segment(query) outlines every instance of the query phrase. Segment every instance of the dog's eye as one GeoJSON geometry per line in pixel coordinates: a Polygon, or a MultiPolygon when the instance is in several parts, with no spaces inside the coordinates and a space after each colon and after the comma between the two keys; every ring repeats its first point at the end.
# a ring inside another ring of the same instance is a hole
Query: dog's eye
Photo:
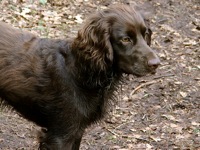
{"type": "Polygon", "coordinates": [[[120,40],[124,43],[132,42],[130,41],[132,40],[128,37],[124,37],[120,40]]]}

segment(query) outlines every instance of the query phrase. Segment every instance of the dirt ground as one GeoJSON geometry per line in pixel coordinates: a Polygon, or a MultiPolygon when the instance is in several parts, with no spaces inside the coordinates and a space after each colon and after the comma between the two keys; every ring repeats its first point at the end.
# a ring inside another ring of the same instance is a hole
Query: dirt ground
{"type": "MultiPolygon", "coordinates": [[[[101,122],[87,129],[83,138],[81,146],[81,150],[144,150],[148,149],[165,150],[179,149],[188,150],[200,150],[200,51],[200,0],[141,0],[137,3],[146,11],[150,12],[151,25],[153,32],[152,46],[158,53],[162,62],[156,75],[137,78],[133,76],[124,76],[125,80],[117,95],[117,99],[118,103],[111,109],[109,115],[101,122]]],[[[14,0],[0,0],[0,20],[8,23],[14,26],[28,30],[44,37],[64,38],[74,36],[87,16],[97,10],[105,8],[107,5],[115,3],[125,3],[129,1],[105,0],[94,1],[90,0],[56,0],[52,0],[47,3],[43,0],[38,1],[14,0]]],[[[35,132],[40,128],[25,120],[7,107],[0,106],[0,150],[36,150],[38,145],[35,132]]]]}

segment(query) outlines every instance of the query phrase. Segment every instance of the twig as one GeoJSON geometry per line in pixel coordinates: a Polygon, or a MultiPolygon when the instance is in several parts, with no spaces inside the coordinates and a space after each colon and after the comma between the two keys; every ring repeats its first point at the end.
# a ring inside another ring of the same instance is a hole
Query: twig
{"type": "Polygon", "coordinates": [[[167,75],[163,75],[152,78],[156,80],[146,82],[146,83],[141,84],[134,89],[130,94],[129,97],[130,97],[137,91],[141,88],[145,86],[150,85],[154,83],[161,81],[156,79],[159,79],[165,77],[174,76],[174,74],[165,74],[167,75]]]}
{"type": "Polygon", "coordinates": [[[106,130],[113,134],[114,135],[118,137],[120,136],[116,133],[112,131],[111,130],[106,128],[106,130]]]}
{"type": "Polygon", "coordinates": [[[165,75],[157,76],[152,79],[157,79],[165,77],[174,76],[176,75],[173,74],[167,74],[165,75]]]}
{"type": "Polygon", "coordinates": [[[141,84],[134,89],[130,94],[129,97],[130,97],[137,91],[141,88],[145,86],[150,85],[159,81],[160,80],[152,80],[154,81],[149,81],[145,83],[141,84]]]}

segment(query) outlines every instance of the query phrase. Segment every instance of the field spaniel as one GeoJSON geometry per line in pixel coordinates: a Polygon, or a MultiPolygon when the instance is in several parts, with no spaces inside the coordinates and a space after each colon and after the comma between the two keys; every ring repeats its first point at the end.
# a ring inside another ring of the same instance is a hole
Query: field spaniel
{"type": "Polygon", "coordinates": [[[79,150],[81,139],[84,132],[85,128],[101,119],[105,113],[107,104],[112,100],[113,94],[118,85],[123,73],[139,76],[143,76],[149,73],[154,73],[160,63],[159,59],[155,53],[150,47],[151,35],[147,20],[143,19],[142,15],[133,8],[127,5],[117,5],[98,12],[90,17],[74,39],[67,40],[40,38],[30,33],[13,28],[4,23],[0,23],[0,96],[6,103],[10,105],[24,117],[42,127],[39,149],[46,150],[79,150]]]}

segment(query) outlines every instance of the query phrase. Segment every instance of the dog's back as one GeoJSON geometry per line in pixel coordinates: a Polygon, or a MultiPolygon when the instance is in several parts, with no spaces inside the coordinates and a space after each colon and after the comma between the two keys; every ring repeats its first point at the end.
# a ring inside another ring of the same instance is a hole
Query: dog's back
{"type": "Polygon", "coordinates": [[[0,74],[5,73],[4,69],[5,69],[10,66],[11,67],[15,67],[17,61],[19,62],[23,57],[25,53],[24,52],[30,48],[30,43],[37,38],[37,37],[30,33],[22,31],[19,30],[21,29],[16,29],[12,27],[7,24],[0,22],[0,74]],[[21,55],[21,59],[20,57],[21,55]]]}
{"type": "MultiPolygon", "coordinates": [[[[10,104],[15,106],[15,102],[17,104],[19,100],[23,102],[23,97],[34,93],[35,88],[34,87],[37,83],[38,82],[36,78],[37,75],[41,73],[40,69],[40,60],[37,55],[33,55],[31,54],[35,52],[33,50],[32,52],[30,47],[36,42],[37,42],[37,37],[30,33],[19,30],[9,26],[9,25],[4,23],[0,23],[0,97],[5,100],[10,104]]],[[[23,103],[17,105],[23,107],[23,103]]]]}
{"type": "Polygon", "coordinates": [[[18,29],[11,27],[7,24],[1,22],[0,25],[0,78],[0,96],[7,99],[15,99],[17,94],[21,95],[22,94],[28,92],[25,90],[30,88],[27,88],[28,83],[32,83],[33,81],[33,77],[32,80],[28,81],[23,74],[24,73],[23,70],[31,69],[30,62],[32,59],[26,50],[28,51],[28,48],[30,46],[29,42],[34,39],[36,39],[36,37],[35,36],[31,34],[26,32],[22,32],[18,29]],[[27,47],[27,49],[24,49],[24,47],[27,47]]]}
{"type": "Polygon", "coordinates": [[[16,29],[10,26],[9,25],[2,22],[0,22],[0,53],[5,52],[5,50],[8,51],[12,51],[12,52],[24,44],[36,38],[37,37],[32,34],[28,32],[21,31],[20,29],[16,29]]]}

